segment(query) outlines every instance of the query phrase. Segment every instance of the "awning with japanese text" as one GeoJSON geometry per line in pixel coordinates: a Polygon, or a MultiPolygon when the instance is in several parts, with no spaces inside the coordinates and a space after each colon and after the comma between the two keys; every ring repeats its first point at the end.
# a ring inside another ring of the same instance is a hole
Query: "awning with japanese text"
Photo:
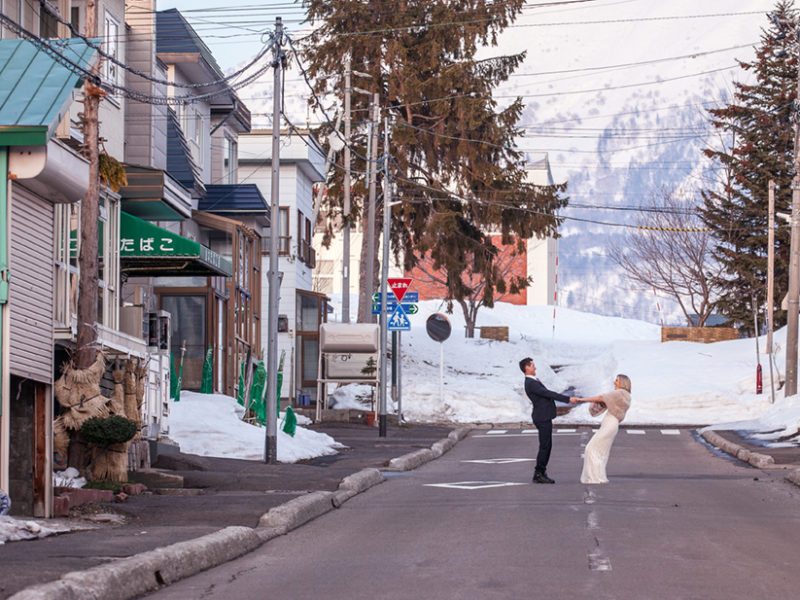
{"type": "Polygon", "coordinates": [[[122,272],[134,276],[232,276],[232,267],[231,262],[200,243],[169,231],[122,211],[120,221],[120,264],[122,272]]]}

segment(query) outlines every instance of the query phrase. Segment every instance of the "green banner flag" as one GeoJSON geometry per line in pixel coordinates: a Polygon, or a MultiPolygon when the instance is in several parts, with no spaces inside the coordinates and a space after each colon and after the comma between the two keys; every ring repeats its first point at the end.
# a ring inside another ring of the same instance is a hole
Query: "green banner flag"
{"type": "Polygon", "coordinates": [[[286,433],[293,438],[296,432],[297,423],[297,419],[295,414],[291,406],[288,406],[285,413],[283,422],[283,426],[282,430],[286,433]]]}
{"type": "Polygon", "coordinates": [[[259,424],[264,425],[266,421],[265,406],[264,398],[266,383],[266,370],[263,361],[259,361],[256,367],[250,394],[251,402],[251,408],[259,424]]]}
{"type": "Polygon", "coordinates": [[[205,394],[209,394],[213,393],[213,347],[209,345],[206,354],[203,366],[201,389],[201,393],[205,394]]]}
{"type": "Polygon", "coordinates": [[[182,385],[182,371],[183,365],[176,367],[174,354],[171,353],[170,391],[170,398],[176,402],[180,401],[180,396],[182,385]]]}

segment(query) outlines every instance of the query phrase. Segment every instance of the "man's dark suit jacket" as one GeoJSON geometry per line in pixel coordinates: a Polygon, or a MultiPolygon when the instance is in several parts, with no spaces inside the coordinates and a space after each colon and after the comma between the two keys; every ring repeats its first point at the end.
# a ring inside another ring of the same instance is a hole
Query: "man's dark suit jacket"
{"type": "Polygon", "coordinates": [[[547,389],[538,379],[527,376],[525,378],[525,391],[532,404],[532,419],[534,423],[549,421],[556,417],[556,407],[554,401],[569,402],[570,397],[547,389]]]}

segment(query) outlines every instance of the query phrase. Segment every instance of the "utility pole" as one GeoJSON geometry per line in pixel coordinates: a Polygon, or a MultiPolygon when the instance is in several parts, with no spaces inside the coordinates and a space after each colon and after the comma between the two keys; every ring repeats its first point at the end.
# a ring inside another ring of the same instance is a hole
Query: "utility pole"
{"type": "MultiPolygon", "coordinates": [[[[794,152],[795,156],[795,175],[792,181],[792,196],[790,258],[787,329],[786,368],[785,397],[794,396],[797,392],[798,330],[798,312],[800,308],[800,148],[800,120],[795,126],[794,152]]],[[[800,66],[797,73],[798,83],[796,92],[800,93],[800,66]]]]}
{"type": "Polygon", "coordinates": [[[767,329],[766,352],[768,356],[770,374],[771,402],[774,403],[775,388],[774,384],[773,365],[773,341],[774,319],[774,252],[775,220],[775,181],[770,179],[768,193],[768,271],[767,294],[767,329]]]}
{"type": "Polygon", "coordinates": [[[345,60],[344,120],[344,134],[345,138],[344,155],[343,204],[342,222],[343,226],[343,254],[342,277],[342,323],[350,323],[350,259],[351,253],[350,246],[351,176],[350,172],[351,164],[350,144],[351,138],[351,58],[349,54],[345,60]]]}
{"type": "Polygon", "coordinates": [[[766,352],[771,356],[773,349],[773,332],[774,324],[773,320],[774,310],[774,256],[775,212],[775,184],[774,180],[770,180],[768,194],[768,271],[767,294],[767,329],[766,352]]]}
{"type": "MultiPolygon", "coordinates": [[[[88,79],[84,85],[83,131],[84,137],[84,152],[89,164],[89,182],[87,191],[81,202],[80,227],[79,274],[79,292],[77,312],[77,331],[75,365],[78,369],[87,369],[95,362],[97,333],[95,328],[98,312],[98,228],[100,187],[99,170],[99,105],[104,92],[88,79]]],[[[86,6],[86,38],[97,38],[97,0],[88,0],[86,6]]],[[[99,61],[93,69],[94,74],[99,75],[99,61]]]]}
{"type": "MultiPolygon", "coordinates": [[[[389,180],[389,127],[388,116],[384,121],[384,150],[383,207],[383,252],[381,270],[381,296],[382,300],[380,315],[380,350],[381,354],[380,369],[379,423],[379,437],[387,437],[387,362],[386,358],[388,342],[387,315],[388,274],[390,234],[391,188],[389,180]]],[[[376,130],[378,122],[375,118],[376,130]]]]}
{"type": "Polygon", "coordinates": [[[279,221],[280,217],[279,204],[281,100],[283,94],[283,63],[285,58],[282,48],[283,26],[281,17],[276,17],[274,38],[272,47],[274,76],[272,130],[271,187],[269,281],[267,372],[267,388],[266,411],[267,422],[265,446],[265,462],[274,465],[277,461],[277,413],[278,317],[280,296],[279,291],[280,282],[279,271],[279,221]]]}
{"type": "MultiPolygon", "coordinates": [[[[372,104],[372,114],[370,134],[369,173],[369,188],[367,218],[366,265],[361,265],[366,275],[366,298],[362,298],[364,304],[363,311],[360,304],[360,315],[365,322],[374,322],[370,312],[371,295],[374,287],[375,270],[376,236],[375,232],[377,165],[379,122],[379,94],[375,92],[372,104]]],[[[386,302],[385,294],[382,298],[382,302],[386,302]]]]}

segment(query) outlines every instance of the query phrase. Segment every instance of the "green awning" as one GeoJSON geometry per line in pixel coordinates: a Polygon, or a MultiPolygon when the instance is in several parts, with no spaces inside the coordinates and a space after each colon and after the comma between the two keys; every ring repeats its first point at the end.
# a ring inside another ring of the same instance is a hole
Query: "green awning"
{"type": "Polygon", "coordinates": [[[229,261],[200,243],[181,236],[122,211],[120,222],[120,264],[122,272],[133,276],[228,276],[232,276],[232,265],[229,261]]]}
{"type": "MultiPolygon", "coordinates": [[[[26,145],[37,146],[46,145],[72,101],[72,91],[82,83],[82,76],[57,61],[44,49],[26,40],[0,40],[0,145],[9,146],[26,145]]],[[[87,71],[95,61],[96,51],[79,38],[64,40],[50,40],[46,42],[56,52],[87,71]]]]}

